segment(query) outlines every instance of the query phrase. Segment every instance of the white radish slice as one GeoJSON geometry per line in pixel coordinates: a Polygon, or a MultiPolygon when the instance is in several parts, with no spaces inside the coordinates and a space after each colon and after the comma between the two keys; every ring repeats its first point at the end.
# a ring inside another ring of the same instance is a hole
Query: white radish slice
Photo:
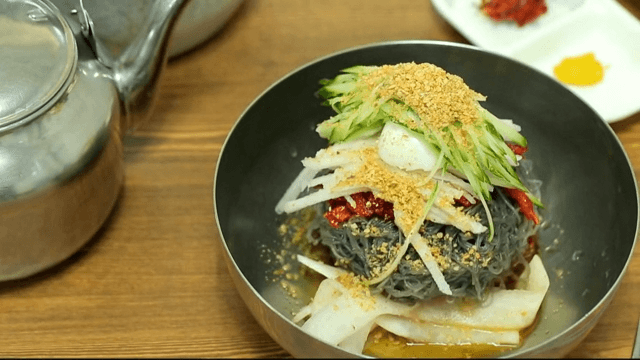
{"type": "Polygon", "coordinates": [[[364,326],[338,344],[338,347],[350,352],[358,354],[362,352],[366,343],[368,336],[371,330],[375,325],[373,321],[369,324],[364,326]]]}
{"type": "Polygon", "coordinates": [[[342,296],[333,303],[323,307],[310,318],[302,325],[302,329],[312,336],[319,338],[331,345],[337,345],[344,340],[372,322],[381,312],[380,310],[376,311],[363,309],[351,298],[347,296],[342,296]]]}
{"type": "Polygon", "coordinates": [[[346,270],[328,265],[324,263],[320,262],[298,254],[297,256],[297,260],[308,267],[324,276],[329,279],[337,279],[339,276],[349,274],[346,270]]]}
{"type": "Polygon", "coordinates": [[[452,292],[441,271],[437,263],[433,257],[430,248],[423,237],[419,233],[415,232],[408,240],[412,245],[420,257],[432,276],[433,279],[441,292],[447,295],[452,295],[452,292]]]}
{"type": "Polygon", "coordinates": [[[324,149],[319,150],[313,158],[306,158],[302,160],[304,166],[318,169],[333,168],[345,165],[359,160],[358,151],[368,147],[375,147],[377,139],[367,139],[365,140],[358,140],[350,142],[336,144],[324,149]]]}
{"type": "MultiPolygon", "coordinates": [[[[444,173],[438,171],[433,178],[437,180],[442,180],[448,182],[469,193],[470,194],[474,193],[473,189],[469,183],[458,177],[448,172],[444,173]]],[[[469,201],[473,201],[470,198],[469,201]]]]}
{"type": "Polygon", "coordinates": [[[295,315],[292,320],[295,323],[299,322],[306,318],[314,313],[314,306],[311,305],[315,304],[313,302],[301,308],[295,315]]]}
{"type": "Polygon", "coordinates": [[[345,200],[354,208],[358,207],[357,206],[357,204],[355,200],[350,196],[352,195],[346,195],[348,196],[344,196],[345,200]]]}
{"type": "Polygon", "coordinates": [[[453,225],[463,231],[468,231],[477,234],[484,232],[488,229],[479,222],[472,219],[469,215],[457,212],[455,207],[451,206],[451,208],[444,208],[433,205],[427,216],[428,220],[438,223],[453,225]]]}
{"type": "Polygon", "coordinates": [[[519,331],[515,330],[500,330],[494,331],[478,329],[448,326],[434,324],[415,321],[409,319],[405,317],[392,315],[381,315],[376,319],[376,323],[389,332],[416,342],[427,343],[433,343],[450,345],[479,344],[519,345],[520,337],[519,331]]]}
{"type": "Polygon", "coordinates": [[[535,255],[529,265],[530,269],[528,276],[522,276],[519,281],[523,282],[523,289],[507,290],[497,290],[491,293],[488,299],[481,304],[473,303],[462,306],[456,302],[450,303],[445,301],[425,303],[416,309],[413,315],[422,321],[452,326],[470,327],[479,329],[500,330],[517,330],[522,329],[532,324],[549,286],[549,278],[538,255],[535,255]]]}
{"type": "Polygon", "coordinates": [[[322,281],[319,286],[313,299],[312,302],[302,308],[294,317],[292,321],[296,323],[304,319],[308,316],[315,314],[321,308],[336,301],[343,293],[344,289],[337,281],[322,281]]]}
{"type": "Polygon", "coordinates": [[[331,169],[346,165],[351,163],[357,160],[353,154],[347,153],[343,155],[326,156],[317,158],[306,158],[302,160],[302,164],[307,168],[318,170],[327,169],[331,169]]]}
{"type": "MultiPolygon", "coordinates": [[[[493,192],[494,187],[493,186],[493,185],[500,186],[504,186],[502,182],[500,182],[500,179],[496,178],[490,172],[486,174],[489,176],[490,180],[490,184],[486,185],[489,192],[493,192]]],[[[452,167],[448,167],[448,172],[454,175],[454,176],[464,180],[468,180],[464,174],[456,169],[452,167]]],[[[505,183],[507,182],[502,181],[505,183]]]]}
{"type": "Polygon", "coordinates": [[[365,187],[357,186],[355,187],[345,187],[334,191],[333,189],[322,189],[301,198],[287,202],[283,206],[283,212],[290,213],[321,202],[358,192],[366,191],[370,190],[365,187]]]}
{"type": "MultiPolygon", "coordinates": [[[[430,272],[440,291],[447,295],[452,295],[449,285],[446,282],[443,275],[434,259],[428,246],[423,240],[419,233],[419,229],[428,214],[424,214],[414,225],[395,258],[385,269],[379,276],[371,280],[371,284],[375,284],[380,282],[385,279],[393,273],[408,250],[408,246],[412,245],[418,253],[427,268],[430,272]]],[[[402,214],[395,211],[396,220],[400,218],[402,214]]]]}
{"type": "Polygon", "coordinates": [[[325,187],[324,185],[329,184],[335,181],[336,177],[335,173],[331,173],[326,175],[320,176],[313,179],[308,183],[308,188],[312,188],[318,185],[322,185],[325,187]]]}
{"type": "MultiPolygon", "coordinates": [[[[462,190],[446,182],[442,181],[438,181],[440,184],[439,189],[437,194],[439,202],[444,198],[448,198],[455,199],[465,195],[465,191],[462,190]]],[[[453,206],[453,202],[451,205],[453,206]]]]}
{"type": "MultiPolygon", "coordinates": [[[[361,293],[351,291],[335,280],[329,279],[323,280],[313,301],[297,315],[294,321],[299,321],[310,316],[301,328],[312,336],[333,345],[343,346],[347,350],[358,353],[362,352],[364,334],[370,332],[373,322],[393,333],[416,341],[455,344],[467,342],[476,343],[517,344],[519,340],[519,330],[531,325],[549,286],[549,278],[540,259],[536,254],[532,260],[527,271],[520,277],[517,290],[494,290],[488,300],[481,303],[473,302],[462,305],[448,302],[442,298],[412,306],[393,301],[381,295],[363,297],[361,293]]],[[[311,260],[308,264],[331,276],[337,276],[329,270],[319,267],[318,262],[311,260]]]]}
{"type": "Polygon", "coordinates": [[[308,182],[312,180],[317,173],[317,170],[308,168],[304,168],[298,175],[294,180],[289,187],[285,192],[283,196],[276,205],[275,210],[277,214],[281,214],[284,210],[284,205],[288,202],[296,199],[300,193],[305,189],[308,182]]]}
{"type": "MultiPolygon", "coordinates": [[[[371,328],[371,325],[375,318],[383,314],[394,314],[399,315],[407,313],[412,307],[392,301],[381,295],[376,295],[363,297],[361,293],[349,291],[349,289],[345,289],[340,297],[335,301],[325,305],[317,311],[300,327],[309,334],[332,345],[337,345],[364,328],[371,328]]],[[[335,280],[327,279],[323,281],[337,282],[335,280]]]]}

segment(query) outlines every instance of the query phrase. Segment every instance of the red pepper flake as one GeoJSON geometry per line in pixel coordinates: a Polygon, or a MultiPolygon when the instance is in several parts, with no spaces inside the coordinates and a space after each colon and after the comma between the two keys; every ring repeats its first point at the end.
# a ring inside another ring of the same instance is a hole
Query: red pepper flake
{"type": "Polygon", "coordinates": [[[481,7],[483,12],[496,21],[514,21],[520,26],[522,26],[533,21],[541,15],[547,12],[547,7],[544,0],[483,0],[481,7]]]}
{"type": "Polygon", "coordinates": [[[522,155],[528,151],[528,147],[524,147],[516,144],[510,143],[506,143],[507,146],[513,151],[515,155],[522,155]]]}
{"type": "Polygon", "coordinates": [[[387,220],[394,220],[393,209],[393,204],[382,199],[376,197],[370,192],[360,192],[350,195],[356,204],[355,208],[343,197],[329,200],[329,209],[324,215],[332,227],[338,228],[341,223],[348,220],[352,217],[357,215],[368,219],[373,216],[377,216],[387,220]]]}
{"type": "Polygon", "coordinates": [[[526,218],[533,221],[536,225],[539,224],[539,220],[533,208],[533,203],[529,198],[524,191],[518,189],[512,188],[502,188],[506,193],[518,203],[520,210],[526,218]]]}

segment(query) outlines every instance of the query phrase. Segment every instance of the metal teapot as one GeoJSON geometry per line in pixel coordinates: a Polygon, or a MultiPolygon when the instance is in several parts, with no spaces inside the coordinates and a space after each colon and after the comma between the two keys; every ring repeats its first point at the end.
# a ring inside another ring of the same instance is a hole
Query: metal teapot
{"type": "Polygon", "coordinates": [[[166,63],[169,37],[177,17],[187,1],[183,0],[92,1],[85,4],[82,0],[0,0],[0,281],[23,278],[59,263],[80,249],[100,228],[113,208],[123,183],[123,135],[149,117],[157,97],[157,85],[166,63]],[[101,21],[111,27],[110,31],[101,30],[101,21]]]}

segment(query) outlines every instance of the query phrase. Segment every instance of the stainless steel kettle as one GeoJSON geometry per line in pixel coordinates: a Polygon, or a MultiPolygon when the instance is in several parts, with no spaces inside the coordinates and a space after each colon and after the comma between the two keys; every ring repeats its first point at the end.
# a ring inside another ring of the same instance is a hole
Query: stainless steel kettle
{"type": "Polygon", "coordinates": [[[80,0],[0,0],[0,281],[23,278],[61,262],[82,247],[102,225],[113,208],[123,183],[123,151],[122,138],[126,132],[148,118],[156,100],[158,83],[166,63],[169,37],[177,17],[188,0],[117,0],[84,2],[80,0]]]}

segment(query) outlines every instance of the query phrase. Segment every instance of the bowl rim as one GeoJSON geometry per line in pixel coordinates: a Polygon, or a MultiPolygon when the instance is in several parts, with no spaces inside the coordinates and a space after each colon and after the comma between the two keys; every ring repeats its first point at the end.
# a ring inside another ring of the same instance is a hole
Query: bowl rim
{"type": "MultiPolygon", "coordinates": [[[[219,223],[218,209],[216,202],[216,189],[220,164],[222,157],[230,139],[239,123],[260,99],[282,82],[304,69],[331,58],[348,53],[370,48],[380,48],[392,45],[416,45],[454,47],[464,48],[487,54],[511,61],[554,81],[565,89],[572,96],[588,107],[598,119],[602,121],[620,148],[629,168],[634,185],[636,204],[636,227],[633,242],[628,256],[618,276],[601,299],[586,313],[577,321],[564,330],[536,345],[526,349],[518,348],[505,354],[504,358],[517,357],[527,353],[534,353],[546,345],[555,343],[578,327],[583,326],[588,322],[596,322],[601,314],[594,315],[597,310],[611,302],[626,272],[633,257],[640,229],[640,200],[637,180],[633,166],[625,149],[619,138],[608,123],[587,103],[550,76],[520,61],[490,50],[467,44],[449,41],[411,39],[407,40],[391,40],[364,44],[350,47],[318,57],[299,66],[290,71],[272,83],[249,103],[238,117],[230,129],[220,150],[216,164],[212,189],[212,196],[215,219],[220,241],[226,253],[226,257],[230,260],[227,264],[232,265],[239,276],[258,299],[264,305],[281,319],[301,331],[300,326],[276,310],[254,287],[247,279],[242,271],[238,266],[227,245],[219,223]]],[[[326,345],[340,351],[346,351],[338,347],[328,344],[321,340],[307,334],[310,337],[326,345]]],[[[362,354],[354,354],[366,358],[373,358],[362,354]]],[[[587,335],[591,328],[590,327],[583,337],[587,335]]]]}

